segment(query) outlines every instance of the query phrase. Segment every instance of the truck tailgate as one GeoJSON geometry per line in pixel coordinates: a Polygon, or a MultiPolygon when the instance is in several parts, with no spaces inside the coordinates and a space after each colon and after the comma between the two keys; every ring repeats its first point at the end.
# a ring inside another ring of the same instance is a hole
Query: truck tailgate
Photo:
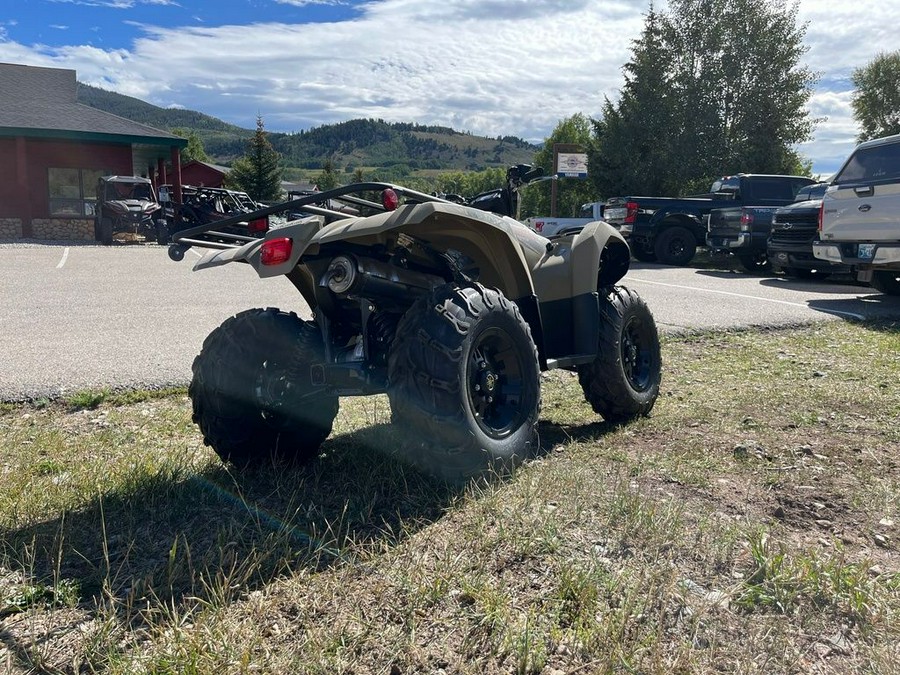
{"type": "Polygon", "coordinates": [[[847,241],[900,241],[900,183],[879,184],[838,185],[829,187],[823,198],[823,219],[822,240],[847,241]]]}

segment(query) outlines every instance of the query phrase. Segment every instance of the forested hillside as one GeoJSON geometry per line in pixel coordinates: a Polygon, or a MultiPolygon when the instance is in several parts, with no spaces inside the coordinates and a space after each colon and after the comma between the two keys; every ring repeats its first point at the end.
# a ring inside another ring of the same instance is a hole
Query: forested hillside
{"type": "MultiPolygon", "coordinates": [[[[321,169],[329,159],[336,170],[350,172],[358,168],[388,170],[392,175],[399,176],[423,170],[478,170],[531,161],[538,147],[512,136],[489,138],[458,132],[450,128],[403,123],[388,123],[382,120],[357,119],[324,126],[292,134],[269,132],[269,141],[283,157],[285,166],[314,171],[321,169]]],[[[158,107],[137,99],[79,83],[78,92],[79,102],[155,128],[170,130],[179,129],[196,133],[213,162],[226,164],[245,153],[247,141],[255,132],[225,122],[205,114],[190,110],[158,107]]]]}

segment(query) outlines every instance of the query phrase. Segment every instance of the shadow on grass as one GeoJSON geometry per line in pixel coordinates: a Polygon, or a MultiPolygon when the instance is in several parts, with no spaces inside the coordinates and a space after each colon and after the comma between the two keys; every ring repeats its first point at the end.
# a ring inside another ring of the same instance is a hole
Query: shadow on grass
{"type": "MultiPolygon", "coordinates": [[[[367,553],[393,545],[440,518],[462,489],[436,482],[388,457],[398,438],[389,425],[378,425],[326,441],[321,457],[310,466],[288,470],[274,466],[238,475],[228,467],[212,461],[199,473],[187,463],[162,463],[150,473],[131,474],[116,491],[94,496],[77,510],[21,529],[0,532],[7,559],[17,560],[35,581],[52,586],[62,580],[76,581],[84,608],[112,607],[122,622],[135,628],[148,622],[147,607],[185,612],[198,604],[222,604],[284,576],[303,570],[319,570],[335,564],[357,564],[367,553]]],[[[19,645],[9,644],[12,654],[22,651],[19,645]]]]}
{"type": "Polygon", "coordinates": [[[618,427],[599,420],[587,424],[563,425],[541,419],[539,425],[539,430],[541,445],[541,455],[551,452],[553,448],[565,443],[593,441],[606,434],[613,431],[618,427]]]}
{"type": "MultiPolygon", "coordinates": [[[[198,472],[189,460],[162,462],[151,471],[135,470],[115,490],[88,498],[81,508],[29,526],[0,532],[7,560],[18,561],[32,581],[53,588],[61,582],[77,584],[82,608],[105,616],[114,615],[121,626],[134,630],[176,620],[202,606],[222,606],[280,578],[304,571],[322,571],[334,565],[365,564],[369,554],[385,550],[439,519],[467,488],[434,480],[390,457],[401,438],[391,425],[381,424],[327,440],[317,461],[302,468],[268,467],[239,474],[214,459],[198,472]]],[[[601,422],[578,426],[540,422],[542,455],[563,442],[598,438],[613,428],[601,422]]],[[[7,631],[1,631],[0,640],[23,667],[35,664],[28,647],[7,631]]]]}

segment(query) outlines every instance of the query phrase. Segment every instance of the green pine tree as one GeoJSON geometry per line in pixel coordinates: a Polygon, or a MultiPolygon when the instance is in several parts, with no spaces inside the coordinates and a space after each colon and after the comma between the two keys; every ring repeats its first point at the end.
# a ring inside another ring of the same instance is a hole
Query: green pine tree
{"type": "Polygon", "coordinates": [[[256,132],[248,142],[246,155],[234,161],[228,176],[228,184],[246,192],[257,202],[276,202],[281,196],[281,182],[283,171],[281,165],[281,157],[268,140],[262,117],[258,115],[256,132]]]}
{"type": "Polygon", "coordinates": [[[320,191],[324,191],[332,189],[338,186],[338,176],[333,163],[330,159],[326,159],[323,165],[323,168],[316,180],[316,184],[320,191]]]}
{"type": "Polygon", "coordinates": [[[806,26],[797,22],[798,3],[787,0],[670,0],[666,12],[649,9],[641,38],[633,44],[632,58],[625,67],[626,82],[618,103],[606,102],[602,118],[595,123],[594,145],[588,162],[598,194],[686,194],[706,191],[714,177],[740,172],[797,173],[809,168],[795,150],[797,144],[809,139],[816,120],[810,119],[807,106],[816,77],[800,60],[807,49],[803,42],[806,26]]]}

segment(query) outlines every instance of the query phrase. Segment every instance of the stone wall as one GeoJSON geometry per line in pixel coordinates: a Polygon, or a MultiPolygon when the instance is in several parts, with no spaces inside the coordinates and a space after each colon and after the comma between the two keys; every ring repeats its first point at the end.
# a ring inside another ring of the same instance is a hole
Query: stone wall
{"type": "Polygon", "coordinates": [[[32,219],[32,231],[34,239],[61,240],[95,240],[93,219],[85,219],[54,218],[50,219],[32,219]]]}
{"type": "Polygon", "coordinates": [[[23,235],[21,220],[17,218],[0,218],[0,240],[9,239],[17,239],[22,237],[23,235]]]}

